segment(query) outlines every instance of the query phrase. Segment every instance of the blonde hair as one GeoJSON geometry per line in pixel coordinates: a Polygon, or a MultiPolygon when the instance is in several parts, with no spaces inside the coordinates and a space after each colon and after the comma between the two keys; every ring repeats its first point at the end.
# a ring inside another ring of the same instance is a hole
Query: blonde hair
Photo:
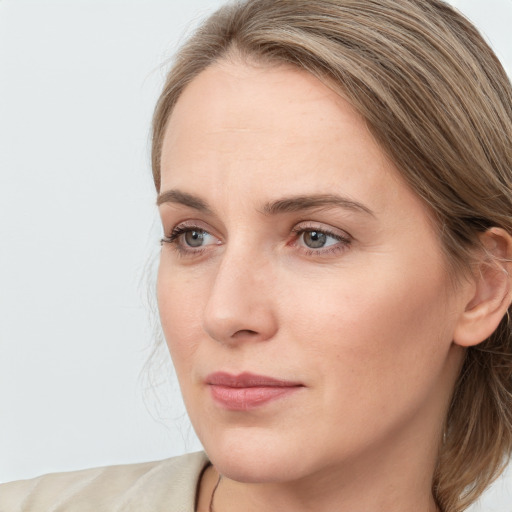
{"type": "MultiPolygon", "coordinates": [[[[366,120],[372,132],[410,186],[426,203],[436,219],[442,244],[450,263],[458,270],[466,270],[478,241],[478,234],[495,225],[512,234],[512,88],[500,62],[472,24],[455,10],[440,0],[248,0],[226,5],[207,19],[179,52],[156,108],[153,127],[152,165],[155,187],[160,190],[160,158],[163,135],[174,106],[186,85],[208,66],[235,53],[266,63],[285,63],[308,71],[333,87],[350,102],[366,120]]],[[[512,335],[507,316],[490,339],[468,350],[447,417],[432,488],[437,503],[444,512],[459,512],[467,508],[501,472],[512,450],[512,335]]]]}

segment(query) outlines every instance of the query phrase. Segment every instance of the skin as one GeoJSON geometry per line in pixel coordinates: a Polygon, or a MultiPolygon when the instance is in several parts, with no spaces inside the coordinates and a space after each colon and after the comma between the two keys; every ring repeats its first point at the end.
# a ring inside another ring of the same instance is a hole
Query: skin
{"type": "Polygon", "coordinates": [[[471,280],[453,286],[433,222],[424,204],[406,185],[370,133],[361,116],[339,96],[308,73],[287,67],[270,67],[234,61],[221,61],[201,73],[184,91],[171,116],[163,142],[160,214],[166,238],[178,227],[189,231],[163,243],[158,279],[158,299],[162,325],[192,423],[214,466],[204,473],[197,510],[207,510],[218,472],[224,475],[214,502],[216,512],[235,511],[436,511],[431,494],[431,482],[442,425],[464,350],[452,341],[476,287],[471,280]],[[299,391],[249,411],[228,411],[213,400],[205,377],[216,370],[237,374],[244,371],[302,383],[299,391]],[[285,198],[335,194],[357,204],[327,205],[282,211],[268,207],[285,198]],[[312,231],[327,233],[325,248],[308,248],[312,231]],[[190,247],[190,230],[203,230],[203,246],[190,247]],[[198,201],[168,191],[177,191],[194,196],[198,201]]]}

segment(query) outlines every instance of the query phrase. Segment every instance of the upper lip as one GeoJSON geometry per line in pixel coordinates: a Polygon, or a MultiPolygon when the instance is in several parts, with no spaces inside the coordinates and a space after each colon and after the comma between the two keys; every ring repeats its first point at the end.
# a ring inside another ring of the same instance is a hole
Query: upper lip
{"type": "Polygon", "coordinates": [[[244,372],[236,375],[225,372],[216,372],[207,376],[205,380],[206,384],[213,385],[237,388],[262,387],[294,387],[303,386],[300,382],[278,379],[271,377],[244,372]]]}

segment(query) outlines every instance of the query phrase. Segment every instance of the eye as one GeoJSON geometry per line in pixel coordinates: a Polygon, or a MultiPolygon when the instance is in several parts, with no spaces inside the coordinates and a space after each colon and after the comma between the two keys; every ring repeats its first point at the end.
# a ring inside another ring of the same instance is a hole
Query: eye
{"type": "Polygon", "coordinates": [[[191,247],[199,247],[203,245],[207,239],[208,233],[204,231],[192,229],[192,230],[185,231],[182,235],[184,243],[191,247]]]}
{"type": "Polygon", "coordinates": [[[335,238],[325,233],[317,230],[310,230],[308,231],[303,231],[301,238],[305,246],[312,249],[317,249],[332,245],[339,241],[335,238]]]}
{"type": "Polygon", "coordinates": [[[330,254],[347,249],[352,241],[352,237],[345,232],[337,229],[317,226],[313,226],[301,224],[292,230],[295,235],[295,241],[291,244],[305,251],[309,255],[317,254],[324,255],[330,254]]]}
{"type": "Polygon", "coordinates": [[[186,226],[182,225],[174,228],[170,236],[161,239],[162,244],[166,243],[174,245],[176,249],[185,252],[195,252],[195,250],[211,245],[220,244],[220,241],[214,236],[207,231],[197,226],[186,226]]]}

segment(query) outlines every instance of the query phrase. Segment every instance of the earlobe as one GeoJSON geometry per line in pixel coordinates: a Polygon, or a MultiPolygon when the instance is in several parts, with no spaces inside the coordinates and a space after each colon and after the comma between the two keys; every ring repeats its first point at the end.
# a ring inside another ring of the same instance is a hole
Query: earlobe
{"type": "Polygon", "coordinates": [[[488,338],[496,329],[510,306],[512,299],[512,237],[504,230],[500,228],[491,228],[481,235],[480,239],[482,244],[481,258],[477,265],[472,279],[471,296],[458,320],[454,334],[454,343],[464,347],[474,346],[488,338]]]}

